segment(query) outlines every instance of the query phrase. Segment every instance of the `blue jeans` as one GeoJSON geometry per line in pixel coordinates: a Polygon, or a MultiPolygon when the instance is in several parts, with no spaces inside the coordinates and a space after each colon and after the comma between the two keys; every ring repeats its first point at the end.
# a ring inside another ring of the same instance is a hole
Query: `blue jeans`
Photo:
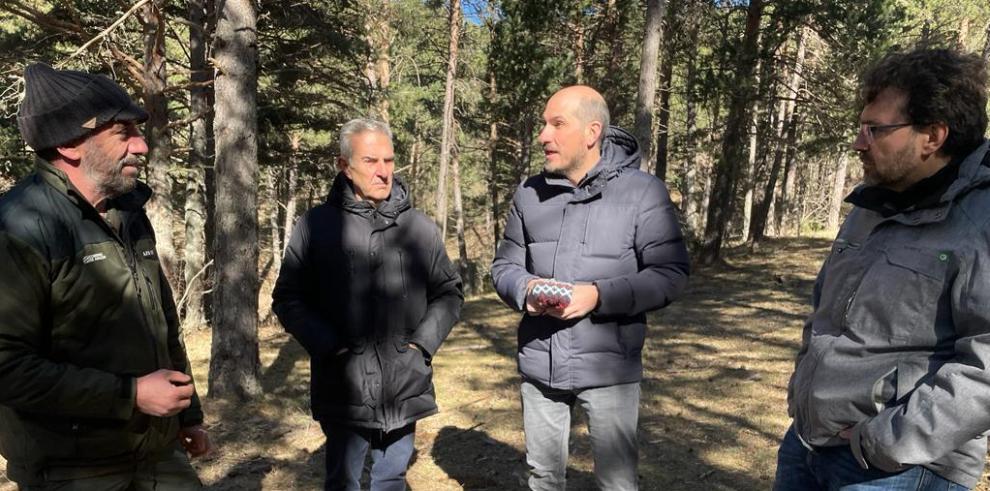
{"type": "Polygon", "coordinates": [[[797,436],[792,426],[785,435],[778,452],[778,463],[773,491],[865,491],[869,490],[902,491],[959,491],[969,489],[948,480],[921,466],[913,466],[903,471],[892,473],[875,468],[863,469],[856,460],[848,446],[818,448],[812,451],[805,447],[797,436]]]}
{"type": "Polygon", "coordinates": [[[375,491],[402,491],[406,489],[405,475],[414,450],[415,422],[402,428],[386,433],[379,431],[320,422],[327,439],[326,444],[326,471],[327,475],[324,490],[329,491],[360,491],[360,481],[366,456],[370,447],[372,464],[370,475],[370,490],[375,491]]]}
{"type": "Polygon", "coordinates": [[[637,435],[638,408],[640,397],[640,383],[634,383],[571,391],[550,389],[524,380],[521,387],[527,460],[530,469],[529,486],[531,490],[564,490],[566,485],[566,470],[572,407],[579,405],[587,413],[596,480],[599,488],[606,491],[629,491],[638,489],[637,465],[638,459],[637,435]]]}

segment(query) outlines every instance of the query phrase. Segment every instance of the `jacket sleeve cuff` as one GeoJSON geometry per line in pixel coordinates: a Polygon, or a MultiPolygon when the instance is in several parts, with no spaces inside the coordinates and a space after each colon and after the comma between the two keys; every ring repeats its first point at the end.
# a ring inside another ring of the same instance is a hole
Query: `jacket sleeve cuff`
{"type": "Polygon", "coordinates": [[[599,304],[595,311],[598,315],[620,315],[628,313],[632,310],[633,300],[633,292],[631,286],[628,281],[623,278],[614,278],[616,279],[598,280],[593,283],[598,288],[599,300],[599,304]]]}
{"type": "Polygon", "coordinates": [[[131,420],[136,407],[136,381],[135,377],[123,376],[119,378],[119,386],[117,394],[114,398],[111,410],[111,417],[115,419],[126,420],[131,420]]]}
{"type": "Polygon", "coordinates": [[[850,448],[855,459],[862,469],[867,470],[871,468],[864,455],[861,440],[862,440],[863,422],[861,422],[853,428],[850,440],[850,448]]]}

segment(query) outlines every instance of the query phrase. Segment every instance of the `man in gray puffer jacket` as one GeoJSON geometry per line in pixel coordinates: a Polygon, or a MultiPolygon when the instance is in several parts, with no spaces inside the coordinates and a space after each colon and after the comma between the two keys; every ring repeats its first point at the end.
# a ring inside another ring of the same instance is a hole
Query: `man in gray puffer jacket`
{"type": "Polygon", "coordinates": [[[623,130],[608,125],[608,108],[600,94],[587,86],[564,87],[548,101],[543,117],[546,123],[539,136],[547,160],[544,172],[527,180],[517,189],[492,269],[493,282],[500,297],[512,308],[526,311],[518,330],[518,365],[523,378],[521,389],[531,489],[564,489],[571,407],[578,403],[588,414],[597,482],[602,489],[637,489],[637,419],[647,312],[664,307],[683,291],[688,273],[688,256],[672,203],[662,181],[638,169],[640,158],[637,141],[623,130]],[[569,302],[543,303],[533,291],[547,279],[555,279],[563,291],[573,284],[569,302]]]}
{"type": "Polygon", "coordinates": [[[863,160],[865,181],[846,200],[855,205],[841,228],[815,284],[812,315],[808,318],[788,393],[789,413],[795,420],[779,448],[776,490],[889,489],[938,490],[972,488],[981,477],[987,450],[986,434],[990,429],[990,154],[983,136],[987,126],[986,69],[980,57],[949,50],[918,49],[889,55],[867,71],[861,87],[865,105],[860,115],[860,129],[853,146],[863,160]]]}

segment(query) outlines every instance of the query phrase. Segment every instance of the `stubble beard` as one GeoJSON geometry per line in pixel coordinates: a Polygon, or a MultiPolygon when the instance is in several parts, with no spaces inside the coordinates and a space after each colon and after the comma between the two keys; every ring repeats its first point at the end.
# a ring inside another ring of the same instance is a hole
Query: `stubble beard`
{"type": "Polygon", "coordinates": [[[98,195],[105,198],[113,198],[127,193],[135,189],[137,178],[123,175],[123,170],[126,165],[140,166],[140,158],[135,155],[129,155],[115,162],[108,156],[94,149],[85,151],[83,158],[84,163],[83,168],[84,173],[92,182],[98,195]]]}
{"type": "Polygon", "coordinates": [[[889,157],[886,164],[883,168],[879,167],[876,160],[870,159],[872,172],[866,171],[866,163],[864,160],[864,183],[870,186],[877,186],[890,188],[905,180],[912,170],[914,166],[911,156],[911,147],[905,146],[904,148],[889,157]]]}

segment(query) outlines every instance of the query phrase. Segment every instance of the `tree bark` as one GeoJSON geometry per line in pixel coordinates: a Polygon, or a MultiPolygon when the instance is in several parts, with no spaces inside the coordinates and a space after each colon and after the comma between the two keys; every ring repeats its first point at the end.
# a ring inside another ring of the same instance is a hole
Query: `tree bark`
{"type": "Polygon", "coordinates": [[[693,240],[697,239],[702,228],[701,224],[700,201],[702,194],[699,190],[698,181],[698,169],[702,164],[702,152],[698,144],[697,125],[697,104],[695,92],[697,80],[698,31],[699,25],[697,18],[689,12],[685,15],[686,21],[686,36],[688,40],[687,58],[685,62],[687,69],[685,84],[685,145],[690,162],[683,166],[681,175],[682,211],[686,226],[686,236],[693,240]]]}
{"type": "Polygon", "coordinates": [[[257,154],[257,57],[256,15],[251,0],[220,0],[214,55],[217,68],[215,129],[217,186],[216,267],[214,322],[209,378],[210,397],[229,397],[244,400],[261,393],[258,344],[258,249],[257,188],[258,165],[257,154]]]}
{"type": "Polygon", "coordinates": [[[369,110],[371,114],[387,124],[390,122],[388,93],[390,85],[391,65],[390,51],[394,33],[391,25],[392,9],[390,5],[390,0],[367,0],[364,6],[365,14],[364,37],[370,51],[365,66],[364,73],[368,86],[368,98],[369,110]]]}
{"type": "Polygon", "coordinates": [[[203,270],[207,262],[206,255],[208,244],[206,240],[207,205],[206,201],[205,170],[212,155],[212,111],[210,107],[210,88],[204,85],[212,78],[212,71],[207,64],[206,46],[209,30],[206,0],[188,0],[190,71],[190,113],[194,118],[190,125],[190,151],[186,171],[185,208],[184,212],[185,230],[184,263],[185,304],[183,311],[183,323],[188,326],[205,326],[207,322],[203,293],[208,275],[203,270]]]}
{"type": "Polygon", "coordinates": [[[982,52],[982,57],[985,63],[990,64],[990,24],[989,22],[985,30],[985,37],[984,44],[982,52]]]}
{"type": "MultiPolygon", "coordinates": [[[[798,35],[795,63],[788,85],[782,89],[783,94],[787,96],[787,100],[781,102],[777,119],[776,133],[778,141],[762,200],[753,215],[750,228],[749,241],[756,243],[765,239],[771,208],[775,207],[775,215],[779,215],[785,208],[785,192],[782,191],[780,199],[774,204],[777,185],[784,162],[785,152],[788,147],[788,142],[793,140],[791,132],[796,130],[796,101],[801,83],[807,33],[803,27],[798,35]]],[[[775,228],[780,232],[780,224],[775,228]]]]}
{"type": "Polygon", "coordinates": [[[171,164],[171,133],[168,126],[169,118],[165,90],[167,83],[165,44],[166,23],[163,9],[165,0],[154,0],[142,8],[142,16],[144,39],[143,97],[149,117],[145,125],[145,135],[149,150],[147,156],[148,183],[154,192],[146,207],[149,218],[156,233],[156,249],[169,282],[178,293],[181,288],[177,275],[178,265],[172,228],[174,207],[172,203],[172,182],[168,172],[171,164]]]}
{"type": "Polygon", "coordinates": [[[839,155],[836,169],[833,178],[833,184],[830,201],[828,218],[826,224],[827,230],[834,231],[838,230],[840,223],[840,216],[842,203],[845,196],[846,183],[849,155],[847,150],[843,149],[839,155]]]}
{"type": "Polygon", "coordinates": [[[458,48],[461,26],[461,7],[460,0],[450,0],[449,23],[449,52],[445,88],[440,155],[437,184],[435,219],[442,232],[442,237],[447,238],[447,175],[450,162],[452,149],[455,139],[455,123],[454,119],[455,87],[457,64],[458,48]]]}
{"type": "Polygon", "coordinates": [[[297,214],[298,201],[297,197],[298,191],[298,184],[299,168],[298,157],[301,141],[301,135],[298,133],[293,133],[290,137],[291,150],[292,152],[287,172],[286,191],[287,200],[285,210],[283,229],[282,248],[281,252],[283,255],[288,245],[292,230],[294,227],[297,214]]]}
{"type": "MultiPolygon", "coordinates": [[[[659,51],[665,0],[647,0],[646,24],[641,58],[639,79],[635,113],[634,133],[640,145],[641,170],[648,171],[652,150],[653,122],[653,114],[657,89],[657,73],[659,58],[659,51]]],[[[672,61],[668,59],[663,61],[668,66],[672,61]]]]}
{"type": "MultiPolygon", "coordinates": [[[[497,249],[497,245],[501,235],[499,221],[501,217],[498,188],[499,189],[497,148],[498,142],[498,125],[497,120],[493,117],[489,125],[489,135],[487,146],[489,161],[489,172],[488,181],[491,206],[490,220],[492,224],[493,238],[493,250],[497,249]]],[[[489,101],[495,101],[497,96],[497,82],[494,71],[489,72],[489,101]]]]}
{"type": "Polygon", "coordinates": [[[763,0],[751,0],[747,12],[747,19],[742,48],[736,61],[736,78],[731,95],[730,111],[726,123],[725,132],[721,154],[717,165],[714,185],[712,189],[704,240],[700,257],[702,264],[711,264],[720,258],[722,247],[730,220],[739,179],[740,168],[745,147],[744,140],[749,122],[748,112],[756,89],[754,74],[758,49],[758,41],[763,10],[763,0]]]}
{"type": "Polygon", "coordinates": [[[474,279],[469,270],[469,261],[466,244],[464,211],[462,197],[460,169],[458,152],[455,149],[452,153],[451,167],[453,184],[454,196],[455,230],[457,237],[458,248],[459,254],[457,263],[460,275],[465,289],[465,293],[470,294],[474,294],[474,279]]]}

